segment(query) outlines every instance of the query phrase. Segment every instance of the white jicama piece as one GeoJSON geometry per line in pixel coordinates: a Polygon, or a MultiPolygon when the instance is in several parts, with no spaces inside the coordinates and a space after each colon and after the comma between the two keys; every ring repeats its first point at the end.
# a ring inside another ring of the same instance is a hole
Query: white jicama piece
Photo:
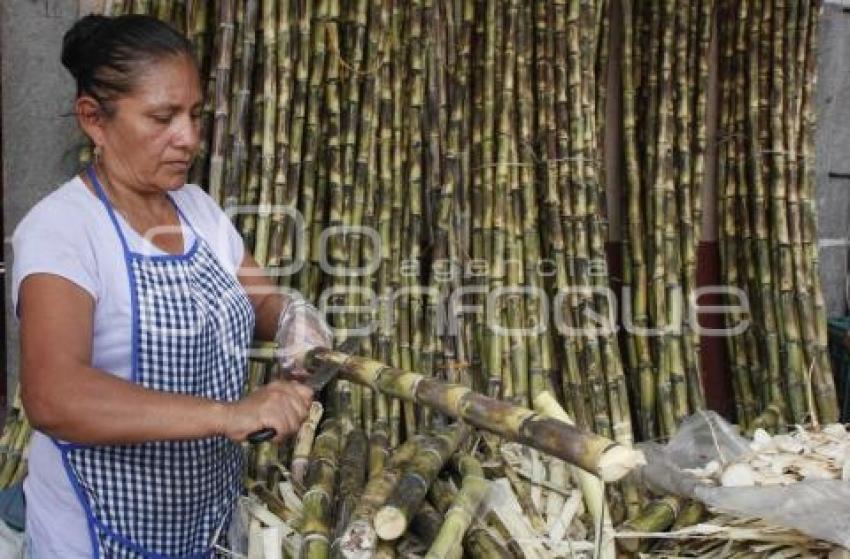
{"type": "Polygon", "coordinates": [[[805,451],[805,447],[803,443],[795,437],[790,435],[779,435],[773,438],[777,449],[784,452],[795,454],[801,454],[805,451]]]}
{"type": "Polygon", "coordinates": [[[810,461],[805,461],[797,465],[796,469],[801,477],[806,480],[828,480],[835,479],[835,476],[824,468],[817,464],[810,461]]]}
{"type": "Polygon", "coordinates": [[[839,464],[841,464],[848,447],[847,443],[838,443],[832,442],[817,446],[814,450],[815,454],[822,456],[839,464]]]}
{"type": "Polygon", "coordinates": [[[756,478],[755,473],[750,465],[745,463],[733,463],[726,468],[721,476],[720,481],[724,487],[741,487],[754,486],[756,482],[756,478]]]}
{"type": "Polygon", "coordinates": [[[753,434],[753,440],[750,444],[751,449],[756,452],[760,452],[769,448],[772,446],[772,437],[767,431],[761,428],[757,428],[753,434]]]}
{"type": "Polygon", "coordinates": [[[848,432],[843,424],[828,424],[822,428],[822,432],[827,435],[838,438],[844,440],[848,440],[848,432]]]}

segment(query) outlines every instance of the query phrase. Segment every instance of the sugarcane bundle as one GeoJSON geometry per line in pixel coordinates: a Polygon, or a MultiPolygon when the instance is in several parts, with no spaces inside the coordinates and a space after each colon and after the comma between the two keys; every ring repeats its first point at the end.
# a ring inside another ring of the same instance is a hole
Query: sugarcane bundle
{"type": "Polygon", "coordinates": [[[728,317],[730,326],[748,319],[754,326],[728,340],[735,375],[734,384],[739,423],[749,427],[765,409],[783,410],[784,420],[834,422],[837,418],[837,402],[832,377],[825,355],[825,317],[815,248],[815,208],[811,196],[814,183],[812,159],[813,125],[812,88],[817,57],[818,3],[751,1],[738,3],[719,3],[724,15],[734,18],[734,24],[725,26],[719,38],[721,53],[721,145],[718,162],[722,260],[725,282],[744,291],[750,300],[749,311],[728,317]]]}
{"type": "Polygon", "coordinates": [[[2,433],[0,437],[0,489],[6,488],[13,483],[20,481],[25,477],[27,469],[26,451],[32,432],[32,428],[24,412],[20,396],[20,389],[18,386],[11,404],[7,410],[2,433]]]}
{"type": "Polygon", "coordinates": [[[696,251],[701,229],[701,206],[707,120],[705,114],[710,36],[715,0],[692,2],[636,2],[623,1],[623,47],[622,70],[624,169],[625,237],[623,245],[624,284],[631,323],[626,339],[628,369],[637,398],[636,405],[641,437],[672,436],[682,418],[705,405],[700,375],[698,326],[684,309],[696,290],[696,251]]]}

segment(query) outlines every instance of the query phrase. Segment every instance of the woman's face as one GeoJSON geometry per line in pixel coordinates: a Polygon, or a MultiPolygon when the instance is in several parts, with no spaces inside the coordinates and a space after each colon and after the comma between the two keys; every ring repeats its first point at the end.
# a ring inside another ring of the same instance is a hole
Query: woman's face
{"type": "Polygon", "coordinates": [[[199,145],[202,98],[196,65],[187,56],[172,56],[149,64],[139,75],[132,92],[113,101],[113,111],[110,117],[103,120],[100,127],[103,163],[111,178],[142,192],[166,191],[182,187],[186,183],[188,172],[199,145]]]}

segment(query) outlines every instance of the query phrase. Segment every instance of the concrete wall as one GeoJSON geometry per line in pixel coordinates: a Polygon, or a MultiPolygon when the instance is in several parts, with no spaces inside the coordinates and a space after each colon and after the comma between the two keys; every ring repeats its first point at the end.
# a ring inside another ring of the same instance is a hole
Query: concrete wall
{"type": "MultiPolygon", "coordinates": [[[[74,119],[69,116],[74,90],[73,82],[59,61],[62,35],[79,16],[79,6],[75,0],[3,0],[0,4],[0,38],[2,42],[3,179],[4,255],[7,270],[6,301],[10,301],[9,286],[12,264],[10,238],[15,226],[36,201],[70,177],[76,168],[77,148],[80,140],[74,119]]],[[[8,394],[13,393],[18,367],[18,333],[10,303],[6,304],[7,343],[7,378],[8,394]]]]}
{"type": "Polygon", "coordinates": [[[816,104],[818,108],[818,128],[816,136],[817,202],[818,203],[821,275],[827,310],[830,316],[846,315],[847,301],[848,248],[850,237],[850,13],[844,12],[840,5],[826,4],[821,22],[821,38],[819,58],[819,75],[816,91],[816,104]]]}

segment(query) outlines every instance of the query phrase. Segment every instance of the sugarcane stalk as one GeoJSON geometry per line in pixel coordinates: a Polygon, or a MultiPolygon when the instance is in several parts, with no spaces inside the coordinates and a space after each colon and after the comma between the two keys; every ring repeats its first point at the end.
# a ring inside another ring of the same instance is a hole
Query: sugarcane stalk
{"type": "Polygon", "coordinates": [[[370,478],[342,536],[333,543],[333,555],[350,559],[365,559],[373,556],[378,544],[378,538],[372,523],[372,519],[376,512],[382,507],[401,475],[401,469],[419,452],[419,447],[424,441],[424,436],[417,436],[408,440],[393,452],[384,468],[377,476],[370,478]]]}
{"type": "Polygon", "coordinates": [[[215,73],[214,114],[209,177],[209,192],[211,197],[219,203],[223,201],[223,185],[227,130],[229,123],[229,110],[228,95],[230,91],[234,35],[234,0],[219,0],[217,15],[218,25],[215,73]]]}
{"type": "Polygon", "coordinates": [[[425,546],[430,547],[439,532],[444,519],[443,514],[437,511],[435,507],[425,500],[420,505],[419,509],[411,520],[410,525],[409,532],[416,536],[419,541],[425,546]]]}
{"type": "Polygon", "coordinates": [[[303,557],[316,558],[329,556],[329,540],[331,536],[331,524],[338,468],[340,427],[336,421],[327,421],[322,427],[311,452],[306,481],[307,490],[302,499],[303,510],[299,528],[304,538],[301,553],[303,557]]]}
{"type": "Polygon", "coordinates": [[[14,433],[14,437],[11,441],[6,458],[0,471],[0,489],[8,487],[15,478],[23,459],[23,455],[28,444],[29,439],[32,432],[32,428],[26,416],[22,415],[14,433]]]}
{"type": "Polygon", "coordinates": [[[435,559],[461,556],[464,537],[477,513],[477,511],[489,488],[480,465],[472,456],[465,456],[460,459],[460,470],[463,477],[460,490],[455,498],[454,502],[446,513],[444,522],[425,556],[429,559],[435,559]]]}
{"type": "Polygon", "coordinates": [[[694,500],[689,500],[683,505],[676,518],[671,530],[676,531],[700,523],[707,513],[705,505],[698,501],[694,500]]]}
{"type": "MultiPolygon", "coordinates": [[[[490,526],[499,520],[492,511],[482,518],[478,517],[474,518],[472,524],[465,534],[463,545],[466,552],[474,558],[497,558],[502,559],[515,556],[507,549],[506,545],[490,526]]],[[[438,478],[430,486],[428,497],[439,513],[444,514],[452,507],[458,492],[454,485],[449,481],[438,478]]]]}
{"type": "Polygon", "coordinates": [[[447,384],[415,373],[387,366],[374,360],[352,356],[328,350],[316,349],[305,357],[305,366],[310,370],[314,370],[326,363],[340,364],[340,376],[397,398],[433,407],[447,416],[462,419],[470,424],[501,436],[509,440],[525,444],[557,457],[597,475],[605,481],[616,481],[642,461],[642,454],[603,437],[585,432],[555,419],[544,417],[530,410],[484,396],[463,386],[447,384]]]}
{"type": "MultiPolygon", "coordinates": [[[[621,530],[632,532],[662,532],[668,530],[674,523],[686,501],[682,497],[672,496],[666,496],[652,502],[642,510],[640,515],[625,524],[621,530]]],[[[633,538],[620,538],[619,543],[624,550],[631,553],[635,553],[646,548],[648,544],[645,538],[637,537],[633,538]]]]}
{"type": "Polygon", "coordinates": [[[377,535],[384,540],[394,540],[399,538],[406,530],[412,517],[427,494],[429,486],[449,458],[469,434],[470,430],[466,425],[457,424],[444,432],[428,438],[420,446],[420,451],[405,469],[383,507],[378,510],[374,519],[374,525],[377,535]]]}
{"type": "Polygon", "coordinates": [[[307,470],[309,456],[314,443],[315,434],[323,414],[323,405],[319,402],[314,400],[311,404],[307,417],[300,427],[297,435],[290,466],[292,474],[293,480],[303,484],[307,470]]]}
{"type": "Polygon", "coordinates": [[[367,451],[368,441],[364,431],[356,427],[352,432],[347,435],[340,461],[339,472],[339,497],[336,504],[336,527],[335,538],[341,536],[342,532],[348,524],[349,519],[359,499],[365,482],[367,461],[367,451]]]}

